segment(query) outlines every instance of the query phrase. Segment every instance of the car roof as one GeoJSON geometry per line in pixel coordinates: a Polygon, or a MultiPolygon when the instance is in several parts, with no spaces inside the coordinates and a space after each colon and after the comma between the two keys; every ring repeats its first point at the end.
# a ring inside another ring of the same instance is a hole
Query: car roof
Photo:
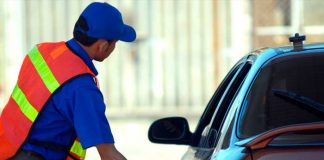
{"type": "Polygon", "coordinates": [[[294,50],[294,48],[292,45],[288,46],[277,47],[269,48],[262,48],[255,50],[248,54],[250,56],[255,56],[254,61],[259,64],[257,68],[261,67],[261,65],[262,65],[271,59],[279,57],[282,57],[286,55],[292,55],[303,54],[316,53],[323,52],[324,55],[324,43],[312,43],[310,44],[303,44],[303,49],[301,50],[294,50]]]}

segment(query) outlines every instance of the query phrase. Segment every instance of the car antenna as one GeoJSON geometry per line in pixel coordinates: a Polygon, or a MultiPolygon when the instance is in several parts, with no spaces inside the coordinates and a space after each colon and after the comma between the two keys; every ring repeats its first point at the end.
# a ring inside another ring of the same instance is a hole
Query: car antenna
{"type": "Polygon", "coordinates": [[[289,36],[289,41],[293,43],[294,51],[298,51],[303,50],[303,42],[306,38],[305,35],[299,35],[299,33],[295,33],[295,35],[290,37],[289,36]]]}

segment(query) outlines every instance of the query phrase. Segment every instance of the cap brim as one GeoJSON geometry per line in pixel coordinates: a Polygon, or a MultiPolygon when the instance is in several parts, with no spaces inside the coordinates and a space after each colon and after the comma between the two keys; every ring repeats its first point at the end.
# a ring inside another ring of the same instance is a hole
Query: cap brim
{"type": "Polygon", "coordinates": [[[133,42],[136,38],[136,33],[133,27],[130,26],[125,24],[124,27],[123,31],[119,39],[119,40],[127,42],[133,42]]]}

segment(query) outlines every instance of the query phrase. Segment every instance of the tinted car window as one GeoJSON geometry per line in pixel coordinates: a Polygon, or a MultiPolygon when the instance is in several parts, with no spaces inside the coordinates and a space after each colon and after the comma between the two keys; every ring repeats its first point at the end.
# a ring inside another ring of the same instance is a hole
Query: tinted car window
{"type": "Polygon", "coordinates": [[[226,85],[225,86],[225,90],[220,99],[215,105],[216,110],[215,111],[210,122],[212,122],[211,123],[207,125],[202,133],[197,150],[195,153],[195,158],[198,159],[209,159],[213,152],[214,152],[214,148],[216,147],[218,140],[217,140],[220,135],[219,133],[221,125],[224,120],[227,116],[227,112],[231,105],[232,100],[236,97],[235,96],[236,92],[238,91],[248,72],[251,67],[251,62],[242,61],[241,63],[237,63],[239,64],[234,67],[233,72],[230,73],[228,77],[230,82],[226,85]]]}
{"type": "Polygon", "coordinates": [[[240,137],[243,138],[249,137],[277,127],[294,124],[324,121],[324,58],[323,53],[312,53],[314,54],[292,55],[287,55],[273,60],[263,67],[252,86],[247,98],[247,101],[243,115],[240,122],[239,129],[240,137]]]}
{"type": "MultiPolygon", "coordinates": [[[[210,124],[212,120],[213,116],[218,109],[217,107],[222,100],[224,96],[225,93],[232,84],[233,79],[240,69],[244,63],[243,63],[245,58],[242,58],[229,72],[224,79],[215,92],[213,96],[209,102],[204,112],[203,113],[201,118],[198,123],[196,130],[193,135],[192,137],[192,141],[191,146],[206,147],[202,146],[201,145],[201,141],[206,137],[202,137],[203,131],[209,131],[206,128],[211,128],[206,126],[210,124]]],[[[221,120],[223,119],[223,115],[219,115],[222,117],[217,117],[221,120]]]]}

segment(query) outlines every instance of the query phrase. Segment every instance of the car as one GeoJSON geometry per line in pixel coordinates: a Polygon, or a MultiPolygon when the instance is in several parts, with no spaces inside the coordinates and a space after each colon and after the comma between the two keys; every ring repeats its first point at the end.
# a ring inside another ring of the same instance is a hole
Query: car
{"type": "Polygon", "coordinates": [[[188,151],[183,155],[182,160],[198,160],[202,159],[223,160],[286,160],[291,159],[310,160],[324,160],[324,43],[303,44],[307,36],[296,34],[288,38],[293,45],[280,47],[259,49],[248,54],[238,61],[228,73],[216,90],[206,107],[193,133],[190,130],[187,119],[183,117],[169,117],[156,120],[149,126],[148,137],[152,143],[169,144],[188,145],[188,151]]]}

